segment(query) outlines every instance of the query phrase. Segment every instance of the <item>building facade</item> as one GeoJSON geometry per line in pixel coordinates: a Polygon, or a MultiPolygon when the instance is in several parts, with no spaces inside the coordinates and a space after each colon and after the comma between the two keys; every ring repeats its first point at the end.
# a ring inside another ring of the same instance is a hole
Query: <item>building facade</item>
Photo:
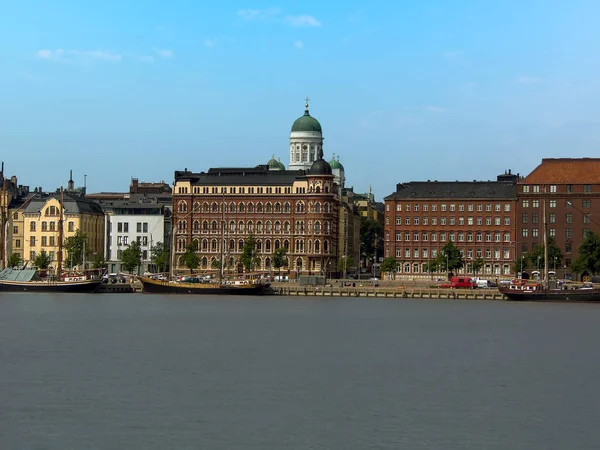
{"type": "MultiPolygon", "coordinates": [[[[600,158],[545,158],[532,172],[521,180],[518,185],[518,204],[517,209],[519,245],[520,254],[524,256],[537,245],[543,245],[544,217],[545,212],[548,239],[552,238],[564,256],[563,261],[548,261],[549,269],[557,271],[557,276],[562,277],[569,272],[572,264],[579,256],[578,249],[589,232],[600,233],[600,158]]],[[[542,269],[534,263],[530,270],[542,269]]]]}
{"type": "MultiPolygon", "coordinates": [[[[43,250],[49,255],[52,262],[51,267],[55,269],[60,244],[59,239],[59,228],[61,223],[60,208],[60,200],[61,194],[43,194],[39,194],[30,199],[22,210],[23,226],[23,261],[32,265],[36,256],[43,250]]],[[[69,237],[74,236],[78,230],[87,236],[85,256],[88,261],[99,255],[103,255],[104,239],[104,215],[99,205],[93,201],[87,200],[78,194],[71,192],[62,193],[62,203],[63,207],[62,224],[63,241],[69,237]]],[[[63,247],[63,267],[70,267],[66,250],[63,247]]],[[[16,235],[13,246],[17,249],[16,235]]]]}
{"type": "Polygon", "coordinates": [[[385,198],[384,257],[395,257],[400,263],[401,272],[407,274],[426,274],[425,264],[435,259],[446,244],[451,241],[459,248],[467,265],[461,272],[468,272],[468,263],[479,258],[484,259],[483,275],[510,276],[516,257],[517,245],[516,205],[518,176],[509,172],[498,177],[498,181],[450,182],[440,182],[436,181],[399,183],[395,192],[385,198]]]}
{"type": "Polygon", "coordinates": [[[287,264],[282,270],[287,270],[291,277],[302,275],[328,275],[337,272],[339,211],[339,199],[330,165],[322,157],[319,151],[309,170],[270,170],[268,164],[250,168],[231,168],[211,169],[207,172],[195,173],[186,170],[175,172],[173,196],[173,212],[175,255],[175,270],[181,272],[186,270],[182,257],[188,245],[192,244],[197,251],[200,261],[200,270],[204,272],[215,272],[222,255],[228,274],[245,272],[240,259],[244,243],[251,235],[255,238],[260,260],[256,270],[265,273],[274,273],[273,256],[276,249],[283,247],[287,252],[287,264]]]}

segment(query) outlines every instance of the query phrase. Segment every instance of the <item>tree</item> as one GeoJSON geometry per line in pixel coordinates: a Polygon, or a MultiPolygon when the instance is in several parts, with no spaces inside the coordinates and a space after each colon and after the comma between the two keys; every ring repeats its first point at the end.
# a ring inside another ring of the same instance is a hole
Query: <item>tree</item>
{"type": "Polygon", "coordinates": [[[383,273],[395,273],[397,270],[399,265],[399,261],[398,261],[393,257],[386,257],[381,264],[380,268],[383,273]]]}
{"type": "Polygon", "coordinates": [[[8,267],[11,268],[21,266],[22,262],[22,261],[21,257],[19,253],[14,253],[9,256],[8,261],[8,267]]]}
{"type": "Polygon", "coordinates": [[[46,251],[42,249],[42,251],[36,255],[35,260],[34,258],[34,263],[37,268],[41,270],[46,270],[49,266],[51,261],[49,256],[46,252],[46,251]]]}
{"type": "Polygon", "coordinates": [[[516,260],[513,266],[513,273],[517,274],[521,273],[521,277],[523,276],[522,273],[526,271],[529,266],[529,256],[525,252],[520,258],[516,260]]]}
{"type": "Polygon", "coordinates": [[[360,221],[360,254],[365,260],[378,254],[382,254],[383,238],[383,233],[382,226],[379,222],[372,218],[368,218],[363,216],[360,221]]]}
{"type": "Polygon", "coordinates": [[[572,266],[572,270],[578,273],[582,273],[586,270],[590,275],[594,275],[600,272],[600,235],[591,231],[579,247],[579,257],[572,266]]]}
{"type": "Polygon", "coordinates": [[[454,245],[453,241],[449,241],[442,249],[437,259],[438,264],[441,266],[446,267],[446,270],[451,271],[464,267],[464,261],[461,253],[459,249],[454,245]]]}
{"type": "Polygon", "coordinates": [[[92,268],[97,269],[105,268],[107,264],[106,261],[102,255],[95,255],[92,261],[92,268]]]}
{"type": "Polygon", "coordinates": [[[140,245],[137,241],[133,241],[129,246],[129,247],[122,251],[121,256],[121,260],[123,264],[124,270],[130,273],[140,265],[141,261],[141,252],[140,245]]]}
{"type": "Polygon", "coordinates": [[[440,263],[438,259],[438,257],[436,257],[436,259],[430,261],[424,264],[423,269],[426,272],[430,273],[430,274],[433,279],[433,274],[434,272],[438,272],[440,269],[440,263]]]}
{"type": "Polygon", "coordinates": [[[216,259],[213,259],[211,263],[211,267],[215,269],[221,269],[221,264],[220,260],[216,259]]]}
{"type": "MultiPolygon", "coordinates": [[[[551,237],[548,240],[548,264],[550,271],[554,265],[559,266],[562,264],[563,256],[562,252],[556,244],[555,238],[551,237]]],[[[528,255],[531,266],[543,270],[545,265],[544,250],[544,244],[537,244],[528,255]]]]}
{"type": "Polygon", "coordinates": [[[186,246],[185,254],[184,252],[183,257],[183,261],[186,267],[192,271],[198,267],[200,262],[199,256],[196,252],[196,246],[192,243],[186,246]]]}
{"type": "Polygon", "coordinates": [[[66,266],[72,268],[79,265],[83,263],[83,253],[85,244],[87,240],[87,234],[81,233],[80,229],[77,229],[74,235],[65,239],[63,248],[67,251],[67,258],[64,262],[66,266]]]}
{"type": "Polygon", "coordinates": [[[479,273],[484,266],[484,262],[485,263],[483,258],[479,257],[472,261],[471,265],[473,272],[474,275],[478,275],[476,274],[479,273]]]}
{"type": "Polygon", "coordinates": [[[287,257],[286,259],[287,250],[283,247],[279,247],[281,248],[276,249],[273,257],[273,267],[278,270],[280,276],[281,271],[281,267],[285,266],[287,262],[287,257]]]}
{"type": "Polygon", "coordinates": [[[240,257],[240,260],[244,267],[247,272],[251,272],[260,262],[259,254],[257,249],[255,237],[251,234],[245,241],[242,249],[242,253],[240,257]]]}
{"type": "Polygon", "coordinates": [[[338,270],[343,273],[345,269],[347,274],[350,271],[355,268],[355,263],[353,259],[352,255],[346,255],[345,258],[343,257],[338,260],[338,270]],[[346,261],[344,267],[344,260],[346,261]]]}
{"type": "Polygon", "coordinates": [[[168,269],[170,257],[169,249],[165,247],[165,246],[162,242],[158,242],[156,245],[152,246],[150,251],[151,261],[157,268],[159,272],[166,272],[168,269]]]}

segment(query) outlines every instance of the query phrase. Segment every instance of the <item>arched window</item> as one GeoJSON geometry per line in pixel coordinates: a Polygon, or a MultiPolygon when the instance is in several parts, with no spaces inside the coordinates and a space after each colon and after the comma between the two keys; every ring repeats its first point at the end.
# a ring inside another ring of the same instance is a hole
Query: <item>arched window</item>
{"type": "Polygon", "coordinates": [[[285,221],[284,224],[284,228],[283,226],[284,233],[289,233],[290,231],[290,223],[289,221],[285,221]]]}
{"type": "Polygon", "coordinates": [[[317,202],[315,205],[315,213],[321,213],[321,204],[317,202]]]}
{"type": "Polygon", "coordinates": [[[257,240],[256,243],[256,247],[258,252],[261,252],[262,250],[262,240],[257,240]]]}
{"type": "Polygon", "coordinates": [[[330,205],[327,201],[324,205],[324,213],[330,213],[330,205]]]}
{"type": "Polygon", "coordinates": [[[271,252],[271,242],[270,240],[266,240],[265,245],[265,251],[267,252],[271,252]]]}
{"type": "Polygon", "coordinates": [[[201,263],[201,267],[205,269],[206,269],[208,264],[208,260],[206,256],[202,258],[201,263]]]}
{"type": "Polygon", "coordinates": [[[328,240],[324,240],[323,245],[323,250],[325,254],[329,253],[329,244],[328,240]]]}
{"type": "Polygon", "coordinates": [[[266,259],[265,257],[265,268],[267,268],[267,269],[271,267],[271,260],[268,256],[266,259]]]}
{"type": "Polygon", "coordinates": [[[283,212],[285,213],[289,213],[291,209],[290,208],[290,203],[288,202],[286,202],[283,207],[283,212]]]}
{"type": "Polygon", "coordinates": [[[235,252],[235,242],[232,238],[229,242],[229,251],[233,252],[234,250],[235,252]]]}
{"type": "Polygon", "coordinates": [[[187,205],[185,201],[180,201],[178,204],[178,212],[183,213],[187,212],[187,205]]]}
{"type": "Polygon", "coordinates": [[[240,253],[243,249],[244,243],[244,241],[240,239],[238,242],[238,250],[240,253]]]}
{"type": "Polygon", "coordinates": [[[254,205],[253,203],[249,203],[247,209],[248,213],[253,213],[254,211],[254,205]]]}
{"type": "Polygon", "coordinates": [[[244,223],[243,221],[239,221],[238,224],[238,232],[240,233],[244,233],[245,229],[244,223]]]}
{"type": "Polygon", "coordinates": [[[261,221],[258,221],[256,224],[256,232],[258,233],[262,233],[263,231],[263,225],[261,221]]]}
{"type": "Polygon", "coordinates": [[[229,222],[229,231],[231,232],[235,232],[235,220],[234,222],[233,220],[229,222]]]}
{"type": "Polygon", "coordinates": [[[211,232],[216,233],[218,230],[217,221],[213,220],[211,223],[211,232]]]}
{"type": "Polygon", "coordinates": [[[212,203],[211,211],[214,213],[220,212],[219,211],[218,204],[215,202],[212,203]]]}
{"type": "Polygon", "coordinates": [[[230,203],[229,208],[229,212],[231,213],[235,213],[237,209],[236,210],[236,206],[235,203],[230,203]]]}
{"type": "Polygon", "coordinates": [[[248,221],[247,228],[249,233],[253,233],[254,231],[254,225],[253,221],[248,221]]]}
{"type": "Polygon", "coordinates": [[[289,240],[285,239],[287,240],[284,240],[283,245],[284,248],[289,251],[290,245],[289,240]]]}
{"type": "Polygon", "coordinates": [[[195,232],[199,232],[200,230],[200,222],[198,220],[194,220],[193,225],[193,231],[195,232]]]}
{"type": "Polygon", "coordinates": [[[196,253],[199,249],[200,245],[198,239],[193,239],[192,242],[192,248],[196,253]]]}
{"type": "Polygon", "coordinates": [[[277,233],[281,232],[281,223],[278,221],[276,221],[275,224],[275,232],[277,233]]]}
{"type": "Polygon", "coordinates": [[[215,239],[214,238],[211,242],[211,250],[212,252],[216,252],[218,247],[217,246],[217,240],[215,239]]]}
{"type": "Polygon", "coordinates": [[[183,232],[186,231],[187,231],[187,221],[185,220],[179,220],[178,225],[178,229],[183,232]]]}
{"type": "Polygon", "coordinates": [[[326,185],[325,188],[325,193],[329,193],[329,185],[326,185]]]}
{"type": "Polygon", "coordinates": [[[302,202],[298,202],[296,206],[296,212],[299,213],[304,213],[305,211],[305,204],[302,202]]]}
{"type": "Polygon", "coordinates": [[[272,225],[271,221],[267,221],[265,224],[265,232],[267,233],[271,233],[272,231],[272,225]]]}
{"type": "Polygon", "coordinates": [[[196,201],[193,206],[193,211],[195,212],[199,212],[201,211],[201,207],[200,203],[196,201]]]}
{"type": "Polygon", "coordinates": [[[279,240],[275,240],[274,245],[274,249],[276,250],[280,248],[280,242],[279,240]]]}
{"type": "Polygon", "coordinates": [[[245,207],[244,203],[240,203],[238,206],[238,211],[241,213],[245,212],[245,207]]]}
{"type": "Polygon", "coordinates": [[[315,242],[315,253],[320,253],[320,242],[321,241],[317,240],[315,242]]]}
{"type": "Polygon", "coordinates": [[[202,211],[206,213],[210,212],[209,211],[209,204],[206,202],[204,202],[202,206],[202,211]]]}
{"type": "Polygon", "coordinates": [[[204,220],[202,224],[202,228],[203,232],[208,232],[209,230],[209,224],[207,220],[204,220]]]}
{"type": "Polygon", "coordinates": [[[202,249],[203,251],[207,251],[208,249],[208,241],[207,239],[203,239],[202,244],[202,249]]]}
{"type": "Polygon", "coordinates": [[[321,192],[321,188],[320,186],[316,186],[316,193],[320,193],[321,192]]]}
{"type": "Polygon", "coordinates": [[[263,211],[263,207],[262,203],[259,202],[256,206],[256,212],[258,213],[262,213],[263,211]]]}
{"type": "Polygon", "coordinates": [[[280,213],[281,211],[281,203],[277,202],[275,205],[275,211],[276,213],[280,213]]]}
{"type": "Polygon", "coordinates": [[[272,205],[270,202],[266,204],[265,212],[268,213],[272,213],[272,205]]]}
{"type": "Polygon", "coordinates": [[[315,232],[316,234],[320,234],[321,232],[321,224],[318,220],[315,224],[315,232]]]}

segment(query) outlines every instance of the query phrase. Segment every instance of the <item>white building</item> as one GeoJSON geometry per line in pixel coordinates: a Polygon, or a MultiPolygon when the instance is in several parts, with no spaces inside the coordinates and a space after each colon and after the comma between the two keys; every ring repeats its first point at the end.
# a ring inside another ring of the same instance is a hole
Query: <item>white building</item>
{"type": "Polygon", "coordinates": [[[322,129],[320,123],[314,117],[310,116],[308,106],[308,97],[305,106],[305,113],[294,122],[290,134],[290,157],[289,170],[294,170],[301,169],[308,170],[311,166],[318,158],[319,151],[322,151],[323,143],[322,129]]]}
{"type": "Polygon", "coordinates": [[[139,241],[142,253],[142,262],[139,268],[140,274],[148,271],[151,265],[151,247],[162,241],[167,247],[169,243],[165,243],[165,205],[148,199],[136,202],[126,201],[113,201],[109,208],[104,204],[107,235],[105,252],[104,256],[110,273],[116,273],[123,272],[121,253],[134,241],[139,241]]]}

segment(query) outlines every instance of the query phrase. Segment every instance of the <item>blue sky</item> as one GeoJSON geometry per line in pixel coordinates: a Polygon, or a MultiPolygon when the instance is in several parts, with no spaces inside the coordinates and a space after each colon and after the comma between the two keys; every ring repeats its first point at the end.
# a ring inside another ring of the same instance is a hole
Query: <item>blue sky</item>
{"type": "Polygon", "coordinates": [[[145,181],[172,181],[174,170],[204,171],[211,167],[250,166],[267,162],[273,154],[287,165],[290,124],[303,113],[303,97],[311,97],[311,113],[323,124],[325,159],[337,154],[346,169],[347,183],[361,193],[372,187],[378,199],[395,191],[395,183],[416,180],[492,179],[507,168],[526,175],[545,157],[595,157],[600,147],[600,26],[600,2],[539,0],[467,1],[428,1],[263,2],[136,1],[10,0],[3,2],[0,46],[4,56],[0,78],[0,159],[5,161],[7,175],[18,175],[20,183],[52,189],[67,181],[70,168],[78,186],[87,174],[88,191],[126,191],[132,176],[145,181]]]}

